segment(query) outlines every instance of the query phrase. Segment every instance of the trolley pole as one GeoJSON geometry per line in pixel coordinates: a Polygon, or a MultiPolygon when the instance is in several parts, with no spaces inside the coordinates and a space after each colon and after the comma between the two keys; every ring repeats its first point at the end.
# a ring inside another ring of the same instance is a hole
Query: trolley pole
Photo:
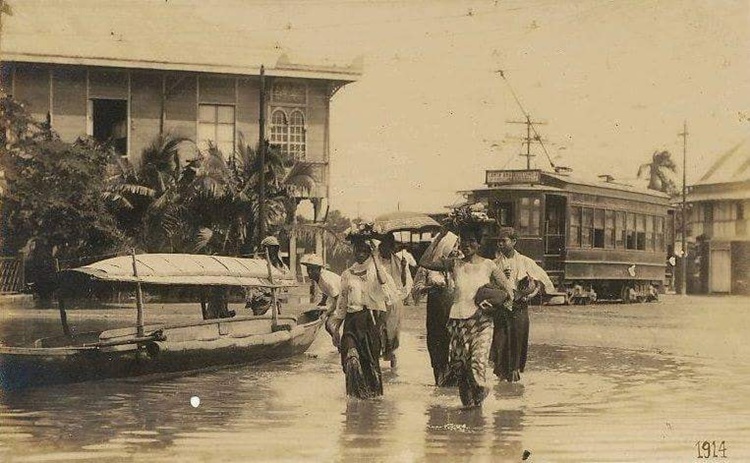
{"type": "Polygon", "coordinates": [[[681,223],[682,221],[681,232],[682,253],[681,262],[680,291],[680,295],[686,295],[686,279],[687,265],[686,232],[686,165],[686,150],[688,133],[686,120],[684,121],[683,130],[679,135],[683,138],[683,167],[682,190],[681,223]]]}

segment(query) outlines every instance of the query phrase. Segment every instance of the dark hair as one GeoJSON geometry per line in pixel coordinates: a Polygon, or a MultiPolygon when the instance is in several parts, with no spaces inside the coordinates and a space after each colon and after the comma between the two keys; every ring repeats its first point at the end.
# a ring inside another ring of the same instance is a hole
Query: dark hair
{"type": "Polygon", "coordinates": [[[476,225],[471,226],[465,226],[461,227],[458,231],[460,237],[464,238],[468,238],[475,239],[479,243],[481,243],[484,234],[483,231],[483,227],[476,225]]]}
{"type": "Polygon", "coordinates": [[[501,239],[505,237],[508,237],[514,240],[518,240],[518,235],[513,227],[503,227],[501,228],[500,228],[497,234],[497,239],[501,239]]]}

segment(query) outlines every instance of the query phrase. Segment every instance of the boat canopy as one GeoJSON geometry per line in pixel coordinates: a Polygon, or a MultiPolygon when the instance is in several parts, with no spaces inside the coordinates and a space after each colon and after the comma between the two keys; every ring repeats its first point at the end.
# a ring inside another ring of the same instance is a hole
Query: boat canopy
{"type": "Polygon", "coordinates": [[[264,259],[205,255],[181,254],[135,254],[135,260],[138,277],[134,276],[133,267],[133,256],[124,256],[111,258],[62,272],[70,277],[86,275],[90,280],[117,283],[139,283],[157,285],[196,286],[239,286],[262,287],[296,286],[296,280],[292,274],[271,267],[271,278],[269,278],[269,266],[264,259]]]}

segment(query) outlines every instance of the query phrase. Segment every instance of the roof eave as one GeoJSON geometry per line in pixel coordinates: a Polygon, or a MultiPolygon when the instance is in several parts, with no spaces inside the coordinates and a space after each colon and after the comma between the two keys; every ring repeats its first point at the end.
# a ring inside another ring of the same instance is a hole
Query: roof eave
{"type": "MultiPolygon", "coordinates": [[[[130,69],[195,72],[250,76],[257,76],[260,72],[260,66],[238,66],[218,64],[177,62],[150,60],[131,60],[103,57],[92,57],[9,52],[5,52],[3,61],[10,62],[109,67],[130,69]]],[[[285,63],[277,66],[265,67],[265,74],[269,76],[329,80],[349,83],[357,81],[361,76],[361,70],[351,67],[324,66],[304,65],[285,63]]]]}

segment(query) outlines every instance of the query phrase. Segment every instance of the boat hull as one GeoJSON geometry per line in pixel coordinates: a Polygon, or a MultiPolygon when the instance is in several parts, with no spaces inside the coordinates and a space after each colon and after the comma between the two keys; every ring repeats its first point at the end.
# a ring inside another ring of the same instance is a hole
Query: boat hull
{"type": "Polygon", "coordinates": [[[105,331],[99,335],[98,345],[47,347],[0,347],[0,388],[7,390],[56,384],[181,372],[241,364],[261,363],[290,357],[305,352],[313,342],[322,324],[320,309],[303,313],[298,319],[287,317],[279,317],[277,326],[273,327],[270,317],[253,317],[212,320],[200,323],[176,326],[146,326],[146,333],[157,333],[151,341],[127,344],[135,335],[135,328],[105,331]]]}

